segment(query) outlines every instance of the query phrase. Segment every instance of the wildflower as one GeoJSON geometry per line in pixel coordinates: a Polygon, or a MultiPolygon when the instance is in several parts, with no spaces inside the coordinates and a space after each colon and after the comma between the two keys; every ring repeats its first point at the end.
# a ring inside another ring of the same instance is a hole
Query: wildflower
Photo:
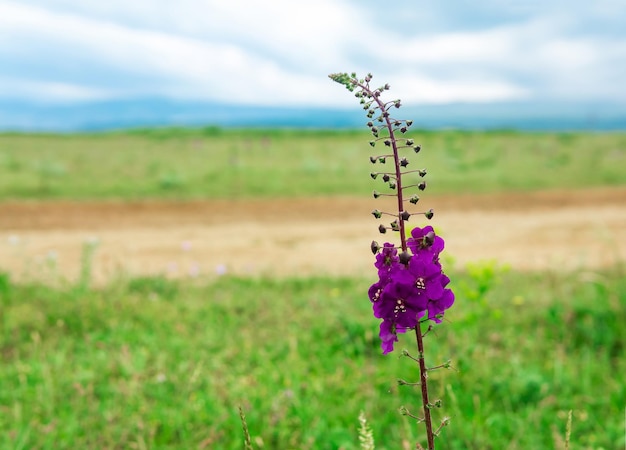
{"type": "Polygon", "coordinates": [[[398,333],[417,327],[419,319],[432,320],[439,323],[444,313],[454,302],[454,296],[451,290],[446,288],[450,280],[442,271],[439,256],[445,245],[443,239],[435,234],[431,226],[422,228],[416,227],[411,232],[411,238],[406,242],[413,255],[406,264],[402,263],[394,244],[386,243],[376,255],[375,266],[378,270],[378,281],[370,286],[368,294],[373,306],[374,316],[383,320],[380,330],[381,343],[384,355],[392,350],[398,333]]]}
{"type": "Polygon", "coordinates": [[[415,227],[411,232],[411,237],[407,241],[407,245],[414,255],[421,259],[428,261],[432,261],[439,264],[439,254],[444,248],[445,244],[443,239],[435,234],[432,226],[427,226],[423,228],[415,227]]]}
{"type": "Polygon", "coordinates": [[[425,261],[419,258],[412,258],[403,274],[402,282],[408,286],[411,290],[409,299],[416,304],[425,305],[428,300],[439,298],[443,293],[441,266],[433,261],[425,261]]]}
{"type": "Polygon", "coordinates": [[[378,273],[379,281],[370,287],[368,293],[370,299],[374,304],[380,300],[383,291],[393,278],[393,274],[401,270],[401,266],[397,250],[393,244],[389,243],[384,243],[383,246],[376,255],[375,267],[378,269],[378,273]]]}
{"type": "MultiPolygon", "coordinates": [[[[428,303],[428,318],[432,320],[437,323],[441,323],[441,317],[443,317],[445,310],[449,309],[454,303],[455,298],[452,290],[447,288],[446,288],[438,299],[430,300],[428,303]]],[[[446,275],[442,275],[442,286],[445,287],[449,283],[449,279],[446,275]]]]}
{"type": "Polygon", "coordinates": [[[398,341],[397,334],[400,333],[405,333],[408,329],[401,327],[397,327],[393,322],[389,321],[383,321],[380,326],[380,336],[382,343],[383,354],[386,354],[394,350],[394,343],[398,341]]]}
{"type": "Polygon", "coordinates": [[[383,244],[381,251],[376,256],[375,266],[378,270],[378,275],[381,280],[386,279],[393,272],[399,269],[400,262],[397,250],[393,244],[387,242],[383,244]]]}
{"type": "MultiPolygon", "coordinates": [[[[410,194],[404,190],[415,186],[421,191],[425,190],[426,182],[405,186],[402,182],[402,175],[415,171],[421,178],[427,175],[426,169],[405,172],[409,159],[399,154],[399,150],[407,148],[417,153],[422,149],[410,138],[397,138],[397,132],[404,135],[412,124],[408,119],[404,121],[390,116],[391,105],[400,108],[401,100],[383,102],[380,94],[389,89],[388,83],[377,89],[370,87],[371,74],[360,80],[355,74],[335,73],[328,76],[333,80],[343,85],[359,99],[370,120],[366,123],[375,139],[369,142],[373,148],[379,140],[393,153],[369,157],[371,162],[384,164],[387,158],[392,159],[395,171],[371,172],[371,178],[375,180],[381,175],[383,182],[395,193],[391,194],[373,191],[374,198],[385,196],[396,197],[398,205],[397,215],[375,209],[372,213],[378,220],[385,214],[398,217],[389,226],[379,225],[378,230],[382,235],[388,231],[399,233],[400,245],[385,243],[382,249],[377,242],[373,241],[370,248],[375,255],[375,266],[378,272],[378,280],[369,287],[368,294],[373,308],[374,316],[382,320],[379,333],[383,354],[393,351],[398,335],[411,329],[415,330],[419,355],[415,360],[419,363],[421,392],[424,416],[418,420],[425,422],[428,450],[434,450],[434,440],[442,426],[448,423],[446,418],[438,430],[433,431],[427,383],[427,368],[425,364],[421,323],[430,320],[439,323],[445,312],[454,302],[454,295],[448,287],[450,279],[443,273],[438,254],[444,249],[444,241],[436,235],[432,227],[414,228],[409,238],[405,233],[406,222],[415,214],[422,214],[428,221],[434,217],[434,210],[416,213],[405,210],[406,200],[414,206],[420,200],[418,195],[410,194]],[[374,127],[374,120],[382,124],[374,127]]],[[[403,408],[403,414],[416,418],[403,408]]]]}

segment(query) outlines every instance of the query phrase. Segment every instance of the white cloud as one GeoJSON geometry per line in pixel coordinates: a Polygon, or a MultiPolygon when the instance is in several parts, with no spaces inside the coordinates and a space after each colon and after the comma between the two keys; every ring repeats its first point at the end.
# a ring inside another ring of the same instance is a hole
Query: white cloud
{"type": "MultiPolygon", "coordinates": [[[[61,14],[34,7],[25,7],[12,4],[0,4],[0,27],[13,36],[25,36],[31,33],[38,48],[28,56],[35,58],[42,48],[49,51],[41,55],[45,59],[52,57],[51,65],[68,53],[78,60],[84,61],[88,64],[90,59],[99,66],[105,66],[119,77],[129,74],[143,76],[151,80],[159,79],[158,89],[151,92],[144,92],[140,86],[134,89],[135,94],[169,95],[227,101],[272,104],[316,103],[333,99],[330,93],[317,98],[315,90],[327,91],[327,81],[324,76],[311,76],[306,70],[290,72],[282,68],[276,61],[256,55],[242,47],[227,43],[213,42],[155,31],[129,28],[113,23],[93,20],[70,14],[61,14]]],[[[133,94],[122,87],[117,90],[119,95],[133,94]]],[[[5,42],[0,48],[11,49],[13,42],[5,42]]],[[[87,82],[89,77],[89,66],[84,73],[87,82]]],[[[39,77],[44,74],[24,74],[39,77]]],[[[108,89],[113,95],[116,89],[108,89]]],[[[42,95],[39,88],[36,95],[42,95]]]]}
{"type": "Polygon", "coordinates": [[[626,71],[626,38],[616,39],[592,36],[572,36],[568,31],[569,21],[557,16],[530,19],[526,22],[500,26],[483,30],[436,34],[405,39],[403,47],[393,46],[391,42],[379,41],[377,52],[383,54],[389,65],[399,60],[404,62],[397,71],[411,71],[423,78],[422,83],[427,86],[429,80],[449,89],[435,96],[440,101],[464,101],[482,101],[524,98],[599,100],[626,100],[626,91],[620,88],[617,75],[626,71]],[[383,53],[382,48],[393,49],[383,53]]]}
{"type": "MultiPolygon", "coordinates": [[[[138,96],[163,96],[256,104],[333,106],[351,104],[351,100],[328,85],[327,73],[345,70],[371,71],[380,79],[391,82],[405,101],[427,103],[500,101],[524,98],[571,97],[626,99],[626,93],[621,87],[626,65],[626,39],[623,33],[617,37],[597,36],[582,26],[574,11],[527,14],[524,19],[473,29],[420,32],[419,27],[399,29],[382,25],[371,9],[358,2],[321,0],[315,2],[231,0],[128,1],[82,2],[75,0],[26,0],[20,3],[0,1],[0,57],[6,65],[0,68],[0,97],[8,94],[54,100],[138,96]]],[[[598,18],[607,12],[599,7],[598,18]]]]}
{"type": "Polygon", "coordinates": [[[49,101],[81,101],[100,100],[112,97],[109,91],[84,86],[57,82],[43,82],[0,77],[0,98],[18,100],[22,98],[27,98],[35,100],[43,99],[49,101]]]}
{"type": "MultiPolygon", "coordinates": [[[[98,28],[99,24],[115,24],[120,27],[147,33],[151,31],[166,35],[206,42],[243,46],[254,54],[280,59],[284,63],[301,66],[305,63],[325,66],[334,65],[344,58],[340,51],[348,37],[359,33],[358,10],[343,2],[335,0],[319,0],[315,2],[295,2],[288,0],[275,0],[264,2],[245,0],[224,1],[220,0],[181,0],[174,2],[136,0],[131,2],[116,0],[104,2],[81,2],[69,0],[31,1],[31,6],[12,4],[14,13],[19,15],[19,10],[28,11],[21,15],[47,16],[46,22],[53,28],[55,22],[73,19],[98,28]],[[314,55],[324,56],[317,58],[310,58],[314,55]]],[[[3,14],[8,22],[12,11],[3,14]]],[[[37,20],[45,27],[44,20],[37,20]]]]}
{"type": "Polygon", "coordinates": [[[523,99],[529,96],[528,90],[510,83],[498,81],[464,80],[457,80],[441,81],[415,76],[395,76],[393,86],[394,92],[400,93],[404,102],[435,104],[459,102],[488,102],[523,99]]]}

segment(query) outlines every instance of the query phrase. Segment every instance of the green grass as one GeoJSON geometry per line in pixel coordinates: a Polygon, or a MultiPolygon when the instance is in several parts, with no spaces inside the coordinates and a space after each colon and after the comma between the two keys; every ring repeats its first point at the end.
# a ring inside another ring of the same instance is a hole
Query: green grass
{"type": "MultiPolygon", "coordinates": [[[[396,413],[401,404],[417,413],[420,400],[416,389],[396,386],[396,378],[417,379],[417,367],[398,352],[382,357],[377,336],[377,326],[366,293],[370,280],[318,278],[280,280],[224,277],[191,284],[154,277],[119,280],[101,288],[90,288],[88,267],[78,284],[15,283],[0,271],[0,449],[243,449],[243,434],[237,407],[243,406],[255,449],[356,449],[359,411],[364,410],[380,449],[396,449],[423,437],[422,428],[396,413]]],[[[562,448],[568,412],[573,411],[572,449],[623,449],[625,420],[626,272],[622,265],[603,272],[504,274],[488,264],[450,275],[458,298],[445,323],[426,337],[427,361],[432,366],[451,359],[457,371],[436,371],[430,376],[432,397],[443,399],[443,409],[435,412],[435,421],[449,415],[453,422],[444,431],[437,449],[498,449],[562,448]]],[[[342,195],[365,195],[378,185],[366,174],[381,167],[369,164],[368,133],[205,129],[195,130],[163,129],[88,135],[0,135],[0,201],[36,199],[174,199],[342,195]]],[[[626,134],[417,131],[410,135],[424,147],[419,157],[412,157],[409,169],[427,167],[430,193],[527,191],[554,188],[625,185],[626,134]]],[[[398,347],[414,351],[413,338],[405,336],[398,347]]]]}
{"type": "MultiPolygon", "coordinates": [[[[395,412],[401,404],[418,412],[418,391],[396,385],[395,378],[418,379],[416,365],[396,352],[382,357],[367,294],[368,280],[312,278],[282,280],[223,278],[194,285],[153,278],[119,281],[97,291],[68,285],[55,288],[37,284],[13,284],[7,275],[0,275],[0,448],[15,449],[182,449],[243,449],[243,435],[237,408],[244,408],[255,448],[284,449],[357,449],[358,412],[363,409],[374,432],[378,449],[397,449],[423,435],[421,428],[395,412]]],[[[555,448],[564,437],[568,410],[573,410],[572,449],[611,449],[624,447],[626,307],[626,272],[620,267],[604,272],[522,274],[478,272],[451,274],[458,300],[447,316],[449,322],[436,328],[426,339],[428,364],[435,365],[451,359],[456,370],[431,373],[431,393],[445,405],[434,417],[451,416],[451,425],[445,429],[437,449],[506,449],[555,448]]],[[[414,339],[402,337],[399,347],[414,351],[414,339]]]]}
{"type": "MultiPolygon", "coordinates": [[[[207,128],[198,130],[168,129],[96,134],[55,135],[39,134],[0,134],[0,201],[10,199],[122,199],[167,198],[171,199],[343,195],[364,195],[379,186],[367,174],[384,166],[369,164],[369,155],[376,151],[385,152],[382,144],[372,150],[367,143],[371,136],[365,131],[326,131],[226,130],[207,128]]],[[[410,135],[424,147],[419,156],[410,157],[410,169],[427,167],[429,190],[434,193],[451,192],[481,192],[583,187],[626,184],[622,168],[626,163],[626,133],[540,133],[444,131],[438,132],[416,130],[410,135]]]]}

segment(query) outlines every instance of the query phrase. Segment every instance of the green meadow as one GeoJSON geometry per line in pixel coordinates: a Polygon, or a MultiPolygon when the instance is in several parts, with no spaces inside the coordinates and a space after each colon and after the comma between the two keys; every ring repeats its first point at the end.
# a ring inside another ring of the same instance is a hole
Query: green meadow
{"type": "MultiPolygon", "coordinates": [[[[198,130],[160,129],[90,135],[36,135],[0,134],[0,199],[127,199],[160,198],[176,199],[332,195],[364,195],[373,189],[368,173],[386,166],[372,166],[367,156],[386,150],[382,144],[371,150],[367,143],[371,136],[366,132],[247,130],[226,130],[207,128],[198,130]]],[[[574,188],[626,184],[626,133],[565,133],[555,134],[502,132],[418,131],[410,134],[423,149],[409,168],[428,168],[429,193],[520,191],[557,188],[574,188]]]]}
{"type": "MultiPolygon", "coordinates": [[[[397,380],[418,381],[418,366],[400,351],[415,352],[414,336],[402,336],[393,353],[382,356],[367,291],[376,272],[353,278],[304,276],[285,279],[224,276],[188,281],[160,277],[120,278],[105,286],[91,287],[87,280],[49,284],[25,280],[18,283],[0,266],[0,449],[244,449],[244,436],[237,408],[243,408],[254,449],[358,449],[359,413],[363,411],[374,434],[377,449],[412,449],[423,436],[423,427],[397,412],[402,405],[418,415],[421,403],[418,388],[398,385],[397,380]]],[[[436,424],[446,415],[452,421],[437,440],[437,449],[617,449],[626,446],[626,266],[620,262],[610,269],[521,273],[491,262],[481,261],[448,274],[457,300],[444,321],[426,336],[426,360],[430,367],[451,361],[453,369],[430,372],[430,395],[444,404],[433,412],[436,424]],[[570,410],[572,419],[569,440],[566,431],[570,410]]],[[[192,130],[146,130],[88,135],[0,135],[0,215],[3,201],[178,199],[340,195],[369,196],[372,189],[370,153],[368,133],[206,129],[192,130]]],[[[429,187],[423,195],[583,188],[626,184],[626,134],[417,131],[411,134],[424,148],[409,168],[427,167],[429,187]]]]}

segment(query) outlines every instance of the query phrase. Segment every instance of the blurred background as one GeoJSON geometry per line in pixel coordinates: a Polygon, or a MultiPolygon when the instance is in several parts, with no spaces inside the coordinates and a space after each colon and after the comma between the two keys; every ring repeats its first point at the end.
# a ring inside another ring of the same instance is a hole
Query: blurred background
{"type": "Polygon", "coordinates": [[[349,97],[330,87],[326,75],[337,71],[373,73],[381,83],[388,82],[402,98],[409,113],[425,127],[555,129],[617,129],[626,127],[626,92],[622,85],[626,74],[626,9],[620,0],[509,3],[496,1],[456,2],[396,1],[392,8],[381,8],[377,1],[322,0],[318,2],[182,0],[178,2],[113,0],[105,3],[64,0],[0,1],[0,59],[0,130],[75,131],[162,125],[189,125],[347,127],[361,124],[349,97]]]}

